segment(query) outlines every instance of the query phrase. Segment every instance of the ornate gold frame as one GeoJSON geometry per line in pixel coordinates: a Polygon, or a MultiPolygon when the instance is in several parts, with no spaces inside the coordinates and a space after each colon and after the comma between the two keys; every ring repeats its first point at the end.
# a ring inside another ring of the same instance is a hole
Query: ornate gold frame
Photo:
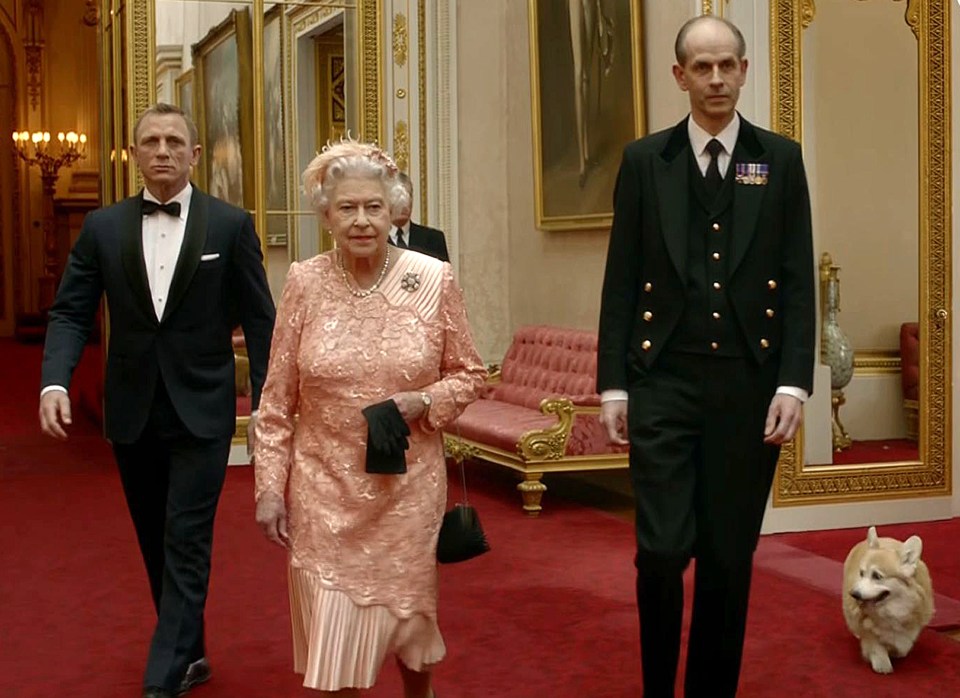
{"type": "MultiPolygon", "coordinates": [[[[609,228],[613,220],[612,204],[609,212],[556,216],[546,216],[544,209],[543,156],[542,137],[540,125],[541,113],[539,64],[539,41],[537,11],[538,0],[528,0],[529,33],[530,41],[530,67],[534,153],[535,223],[538,229],[549,231],[584,230],[596,230],[609,228]]],[[[642,45],[643,23],[641,3],[630,3],[630,44],[633,85],[632,97],[635,117],[634,129],[636,137],[642,136],[646,128],[646,118],[644,94],[644,70],[642,45]]]]}
{"type": "MultiPolygon", "coordinates": [[[[912,462],[858,464],[849,466],[804,465],[802,433],[782,450],[773,490],[774,507],[896,498],[940,496],[951,494],[951,314],[951,209],[950,0],[909,0],[904,17],[918,38],[920,134],[919,174],[920,208],[920,324],[923,340],[921,353],[920,460],[912,462]]],[[[802,141],[802,70],[801,33],[815,17],[815,0],[770,0],[772,129],[798,141],[802,141]]]]}

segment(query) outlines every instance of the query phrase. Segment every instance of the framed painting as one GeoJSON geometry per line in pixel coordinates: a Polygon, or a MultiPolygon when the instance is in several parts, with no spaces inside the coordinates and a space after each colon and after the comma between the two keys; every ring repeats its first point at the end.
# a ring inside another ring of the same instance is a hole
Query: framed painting
{"type": "Polygon", "coordinates": [[[284,73],[286,47],[284,43],[285,33],[282,26],[284,5],[276,4],[264,15],[263,46],[264,123],[265,129],[265,158],[267,226],[266,243],[271,246],[286,246],[288,241],[290,217],[286,212],[290,209],[287,175],[288,163],[285,138],[285,121],[288,101],[286,95],[284,73]]]}
{"type": "Polygon", "coordinates": [[[252,92],[252,39],[250,9],[232,10],[225,19],[192,47],[195,82],[193,98],[196,120],[204,148],[199,167],[199,183],[208,193],[232,204],[249,210],[254,208],[253,105],[249,97],[252,92]]]}
{"type": "Polygon", "coordinates": [[[544,230],[590,230],[607,228],[612,224],[613,191],[623,146],[645,132],[642,47],[642,21],[640,4],[631,0],[529,0],[532,113],[533,123],[536,226],[544,230]]]}
{"type": "Polygon", "coordinates": [[[176,80],[176,91],[177,105],[192,119],[196,121],[194,110],[193,87],[193,69],[191,68],[180,75],[176,80]]]}

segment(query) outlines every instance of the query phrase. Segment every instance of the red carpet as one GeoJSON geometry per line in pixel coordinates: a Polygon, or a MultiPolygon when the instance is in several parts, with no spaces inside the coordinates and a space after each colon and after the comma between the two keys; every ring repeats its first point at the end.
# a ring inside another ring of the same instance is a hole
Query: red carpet
{"type": "MultiPolygon", "coordinates": [[[[945,521],[877,526],[879,535],[904,540],[911,535],[919,535],[923,542],[922,558],[929,564],[935,591],[960,601],[960,517],[945,521]]],[[[842,562],[853,545],[866,537],[866,528],[858,529],[842,529],[812,532],[780,534],[771,537],[782,543],[835,560],[842,562]]]]}
{"type": "MultiPolygon", "coordinates": [[[[77,423],[68,444],[46,443],[23,432],[36,412],[35,380],[18,400],[19,408],[4,401],[4,417],[26,410],[14,439],[0,422],[0,508],[4,513],[0,536],[0,695],[21,698],[136,698],[152,620],[147,586],[107,446],[89,422],[77,423]]],[[[470,472],[471,499],[480,512],[493,547],[492,553],[471,562],[442,568],[440,619],[449,654],[436,672],[436,688],[442,698],[620,698],[639,695],[639,655],[633,589],[631,526],[609,515],[555,497],[539,520],[522,517],[512,479],[500,470],[473,468],[470,472]]],[[[917,694],[930,698],[956,697],[960,681],[960,644],[930,631],[923,634],[911,656],[896,665],[893,676],[878,677],[859,658],[857,645],[843,624],[838,598],[760,569],[755,576],[741,697],[867,695],[878,698],[917,694]]],[[[195,698],[267,698],[311,695],[292,673],[283,553],[262,539],[253,521],[252,474],[248,467],[230,468],[218,517],[211,594],[208,610],[209,648],[215,680],[191,693],[195,698]]],[[[378,698],[401,695],[395,669],[386,667],[381,684],[367,695],[378,698]]]]}
{"type": "Polygon", "coordinates": [[[881,462],[885,463],[918,460],[918,442],[905,439],[886,439],[884,440],[854,441],[850,447],[840,452],[834,451],[832,463],[836,465],[881,462]]]}

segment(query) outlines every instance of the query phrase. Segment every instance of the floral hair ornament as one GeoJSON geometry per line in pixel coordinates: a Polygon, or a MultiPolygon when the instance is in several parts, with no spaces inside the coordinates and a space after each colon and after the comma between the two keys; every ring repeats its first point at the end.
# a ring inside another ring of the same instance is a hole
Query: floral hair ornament
{"type": "Polygon", "coordinates": [[[303,176],[304,193],[309,197],[313,197],[316,191],[322,186],[328,169],[333,162],[342,158],[362,157],[382,165],[391,177],[396,177],[399,173],[399,168],[387,152],[382,149],[375,143],[367,143],[354,139],[348,131],[337,141],[328,141],[304,171],[303,176]]]}

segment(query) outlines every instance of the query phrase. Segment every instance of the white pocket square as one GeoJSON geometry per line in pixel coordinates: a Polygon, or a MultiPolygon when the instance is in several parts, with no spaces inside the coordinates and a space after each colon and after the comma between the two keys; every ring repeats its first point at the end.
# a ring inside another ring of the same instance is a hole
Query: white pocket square
{"type": "Polygon", "coordinates": [[[216,260],[220,257],[220,253],[211,253],[209,254],[205,254],[201,255],[200,260],[201,262],[208,261],[216,260]]]}

